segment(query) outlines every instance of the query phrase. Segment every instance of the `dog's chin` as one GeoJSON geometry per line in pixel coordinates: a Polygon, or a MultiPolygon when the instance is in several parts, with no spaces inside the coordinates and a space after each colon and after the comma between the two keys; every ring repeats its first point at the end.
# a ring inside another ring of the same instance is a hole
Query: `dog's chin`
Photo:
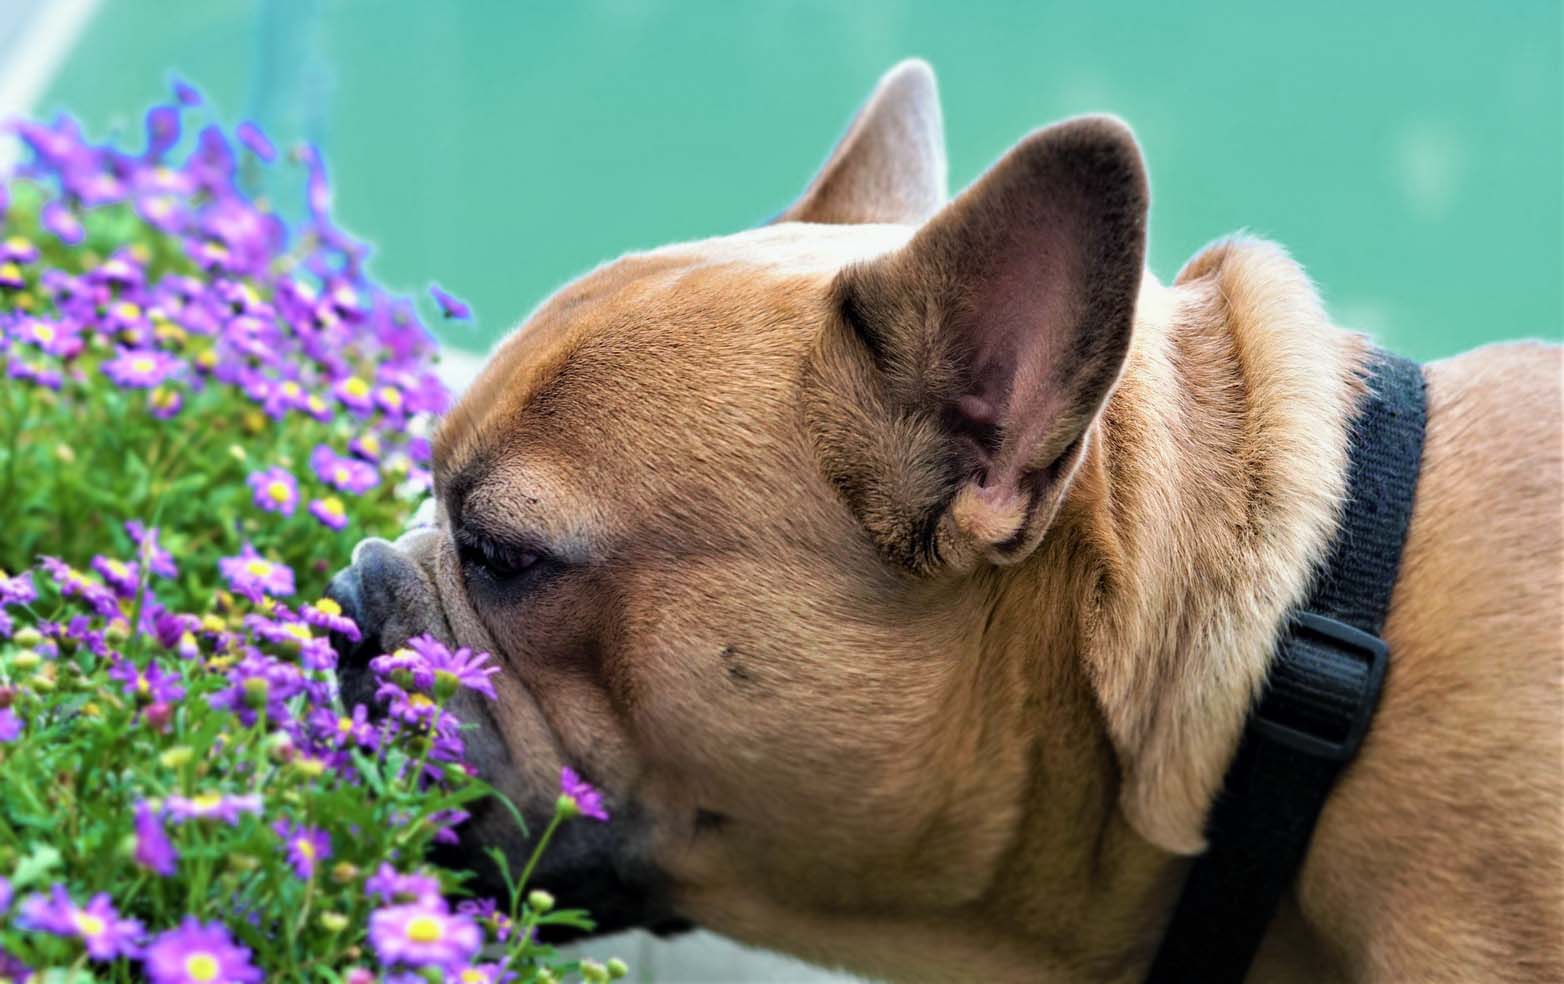
{"type": "MultiPolygon", "coordinates": [[[[590,931],[558,924],[539,927],[542,942],[557,944],[634,929],[645,929],[665,937],[695,928],[667,905],[663,876],[632,847],[642,823],[634,807],[617,808],[613,820],[605,824],[583,817],[561,825],[546,849],[527,889],[543,888],[555,897],[558,908],[584,909],[594,925],[590,931]]],[[[495,847],[502,848],[512,874],[521,872],[531,855],[535,836],[547,825],[548,817],[538,813],[552,808],[552,797],[539,810],[527,809],[529,836],[521,832],[509,810],[491,799],[471,805],[472,817],[455,829],[457,843],[436,845],[430,859],[444,868],[472,873],[463,885],[472,896],[507,902],[509,889],[488,852],[495,847]]],[[[347,664],[338,673],[338,685],[344,707],[366,704],[375,720],[385,715],[374,699],[375,676],[362,665],[347,664]]],[[[493,763],[476,762],[481,772],[493,763]]]]}
{"type": "MultiPolygon", "coordinates": [[[[636,825],[633,809],[605,824],[581,818],[562,825],[548,845],[527,888],[545,890],[556,899],[556,909],[584,909],[594,926],[590,931],[559,924],[539,927],[541,941],[558,944],[634,929],[644,929],[665,937],[694,929],[692,923],[676,914],[668,903],[662,876],[648,865],[635,861],[627,847],[627,829],[636,825]]],[[[474,805],[472,818],[456,830],[458,842],[435,847],[430,860],[451,870],[472,872],[464,886],[475,896],[506,900],[509,890],[487,851],[497,846],[503,850],[512,873],[521,871],[536,842],[518,831],[508,811],[492,801],[474,805]],[[510,829],[508,835],[494,836],[495,827],[510,829]]],[[[529,829],[535,835],[546,825],[529,821],[529,829]]]]}

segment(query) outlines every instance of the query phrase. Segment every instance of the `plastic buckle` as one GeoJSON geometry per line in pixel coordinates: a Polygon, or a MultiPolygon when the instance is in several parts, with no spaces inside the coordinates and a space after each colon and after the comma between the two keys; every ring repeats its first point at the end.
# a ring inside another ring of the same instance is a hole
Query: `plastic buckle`
{"type": "Polygon", "coordinates": [[[1252,723],[1255,728],[1273,740],[1308,754],[1327,759],[1344,762],[1352,758],[1360,746],[1375,712],[1388,665],[1388,647],[1383,640],[1339,621],[1308,612],[1295,613],[1289,632],[1291,639],[1305,638],[1320,648],[1356,659],[1366,666],[1353,717],[1345,733],[1338,738],[1310,733],[1257,715],[1252,723]]]}

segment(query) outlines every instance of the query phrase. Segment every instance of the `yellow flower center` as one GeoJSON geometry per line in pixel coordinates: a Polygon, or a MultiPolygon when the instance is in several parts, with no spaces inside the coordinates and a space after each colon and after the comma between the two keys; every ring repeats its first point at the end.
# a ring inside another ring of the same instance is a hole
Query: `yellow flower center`
{"type": "Polygon", "coordinates": [[[192,980],[200,982],[208,982],[217,981],[220,970],[220,966],[216,958],[206,952],[195,952],[186,957],[184,969],[188,977],[192,980]]]}
{"type": "MultiPolygon", "coordinates": [[[[334,496],[330,496],[321,501],[322,509],[334,517],[340,517],[345,515],[345,507],[340,498],[334,496]]],[[[340,614],[340,608],[334,614],[340,614]]]]}
{"type": "Polygon", "coordinates": [[[320,413],[326,409],[325,401],[317,395],[311,394],[306,399],[306,405],[309,410],[314,413],[320,413]]]}
{"type": "Polygon", "coordinates": [[[338,721],[338,728],[339,734],[345,735],[351,732],[354,725],[353,719],[346,717],[340,717],[338,721]]]}
{"type": "Polygon", "coordinates": [[[115,577],[124,577],[128,575],[128,570],[125,564],[119,560],[109,559],[106,565],[115,577]]]}
{"type": "Polygon", "coordinates": [[[424,943],[430,943],[437,942],[443,938],[444,928],[440,920],[430,915],[418,915],[409,920],[405,930],[407,938],[413,942],[424,943]]]}
{"type": "Polygon", "coordinates": [[[380,391],[380,398],[387,404],[392,407],[399,407],[402,402],[402,396],[399,391],[391,387],[383,387],[380,391]]]}
{"type": "Polygon", "coordinates": [[[287,381],[282,386],[283,393],[290,398],[297,398],[303,389],[295,382],[291,381],[287,381]]]}
{"type": "Polygon", "coordinates": [[[371,455],[379,455],[381,448],[381,444],[377,436],[372,433],[366,433],[361,437],[360,442],[365,451],[371,455]]]}
{"type": "Polygon", "coordinates": [[[83,937],[91,938],[103,934],[107,927],[102,919],[89,913],[78,911],[72,914],[72,919],[77,929],[83,937]]]}
{"type": "Polygon", "coordinates": [[[145,675],[139,673],[134,687],[139,694],[145,695],[150,692],[150,685],[145,675]]]}
{"type": "Polygon", "coordinates": [[[408,702],[411,706],[420,708],[430,706],[434,703],[429,697],[422,693],[415,692],[409,696],[408,702]]]}
{"type": "Polygon", "coordinates": [[[144,356],[139,356],[132,359],[130,365],[133,371],[139,373],[151,373],[156,367],[156,362],[152,358],[144,356]]]}
{"type": "Polygon", "coordinates": [[[272,566],[269,562],[259,559],[254,559],[247,562],[245,566],[245,571],[253,576],[260,577],[268,576],[272,570],[272,566]]]}
{"type": "Polygon", "coordinates": [[[149,398],[155,407],[165,409],[174,406],[177,401],[177,392],[166,387],[156,387],[149,398]]]}
{"type": "Polygon", "coordinates": [[[316,602],[314,607],[320,612],[328,616],[335,617],[342,615],[342,609],[340,605],[331,598],[322,598],[316,602]]]}
{"type": "Polygon", "coordinates": [[[288,485],[284,482],[280,480],[272,480],[266,487],[267,494],[270,499],[279,504],[286,503],[290,499],[292,494],[288,485]]]}
{"type": "Polygon", "coordinates": [[[311,841],[306,838],[301,837],[294,840],[294,845],[299,854],[307,860],[313,861],[317,857],[315,845],[311,841]]]}
{"type": "Polygon", "coordinates": [[[308,641],[312,639],[312,635],[308,626],[302,623],[290,623],[285,626],[283,631],[288,635],[299,641],[308,641]]]}
{"type": "Polygon", "coordinates": [[[351,473],[345,466],[340,465],[335,467],[332,474],[335,482],[345,484],[349,480],[351,473]]]}
{"type": "Polygon", "coordinates": [[[34,334],[39,341],[46,343],[52,341],[56,336],[56,332],[53,326],[43,323],[39,323],[34,326],[34,334]]]}
{"type": "Polygon", "coordinates": [[[0,276],[15,279],[20,277],[20,269],[18,264],[8,262],[0,265],[0,276]]]}
{"type": "Polygon", "coordinates": [[[218,362],[218,357],[215,351],[211,350],[207,350],[200,353],[196,356],[196,361],[198,365],[209,369],[215,367],[218,362]]]}
{"type": "Polygon", "coordinates": [[[343,390],[349,395],[358,398],[365,396],[370,392],[370,385],[359,377],[351,377],[343,383],[343,390]]]}
{"type": "Polygon", "coordinates": [[[137,305],[132,302],[122,302],[116,306],[116,312],[122,317],[128,320],[139,318],[142,313],[142,309],[137,305]]]}
{"type": "Polygon", "coordinates": [[[464,984],[486,984],[487,978],[483,972],[469,968],[460,972],[460,981],[464,984]]]}
{"type": "Polygon", "coordinates": [[[6,246],[10,249],[19,252],[24,251],[31,245],[29,240],[19,236],[14,236],[6,239],[6,246]]]}
{"type": "Polygon", "coordinates": [[[222,798],[220,794],[212,793],[206,793],[195,796],[191,801],[192,805],[199,811],[204,812],[215,809],[221,804],[222,798]]]}

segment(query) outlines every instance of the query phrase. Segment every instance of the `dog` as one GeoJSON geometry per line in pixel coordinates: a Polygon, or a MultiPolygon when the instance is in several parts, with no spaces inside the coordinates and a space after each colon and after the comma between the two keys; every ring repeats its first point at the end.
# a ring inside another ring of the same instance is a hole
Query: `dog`
{"type": "MultiPolygon", "coordinates": [[[[915,60],[889,72],[801,197],[765,227],[620,257],[562,288],[499,345],[434,436],[436,523],[393,542],[366,540],[332,588],[369,639],[342,659],[344,695],[367,700],[366,658],[420,631],[494,655],[498,701],[459,703],[474,762],[541,829],[567,763],[605,790],[614,821],[566,825],[535,880],[593,913],[601,931],[693,925],[873,977],[913,981],[1139,981],[1156,949],[1289,610],[1300,602],[1341,518],[1353,420],[1371,344],[1332,325],[1305,273],[1278,245],[1237,237],[1206,247],[1167,285],[1144,269],[1149,183],[1133,133],[1112,117],[1072,119],[1029,134],[961,195],[947,202],[941,114],[932,70],[915,60]]],[[[1328,800],[1305,862],[1249,976],[1252,981],[1538,981],[1564,977],[1564,360],[1553,344],[1495,345],[1426,366],[1428,417],[1421,477],[1386,627],[1389,677],[1367,740],[1328,800]]],[[[532,844],[503,809],[486,808],[465,826],[462,863],[482,868],[482,846],[524,860],[532,844]]]]}

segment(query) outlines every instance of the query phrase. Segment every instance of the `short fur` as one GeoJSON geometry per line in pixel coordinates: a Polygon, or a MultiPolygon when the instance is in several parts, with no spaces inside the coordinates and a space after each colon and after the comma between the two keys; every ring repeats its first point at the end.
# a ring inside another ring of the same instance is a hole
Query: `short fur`
{"type": "MultiPolygon", "coordinates": [[[[346,590],[387,643],[421,626],[497,654],[499,703],[476,740],[490,776],[534,813],[548,809],[558,765],[570,761],[603,786],[618,814],[611,846],[594,842],[544,879],[568,898],[591,870],[611,871],[613,890],[581,901],[612,913],[637,891],[660,901],[628,922],[676,914],[749,942],[897,980],[1137,981],[1153,952],[1288,608],[1298,602],[1336,527],[1368,343],[1332,326],[1304,272],[1276,245],[1238,238],[1206,248],[1166,287],[1141,270],[1146,202],[1139,154],[1123,124],[1098,118],[1038,131],[948,206],[932,74],[914,62],[894,71],[784,222],[733,236],[626,256],[565,287],[498,348],[435,440],[440,528],[365,551],[346,590]],[[496,577],[456,548],[458,535],[526,544],[551,558],[527,575],[496,577]]],[[[1328,803],[1300,879],[1253,972],[1254,981],[1528,981],[1564,979],[1564,418],[1559,348],[1533,343],[1490,347],[1428,366],[1429,424],[1421,484],[1385,635],[1393,654],[1383,702],[1363,750],[1328,803]]],[[[480,819],[476,834],[520,853],[527,847],[496,818],[480,819]]]]}

